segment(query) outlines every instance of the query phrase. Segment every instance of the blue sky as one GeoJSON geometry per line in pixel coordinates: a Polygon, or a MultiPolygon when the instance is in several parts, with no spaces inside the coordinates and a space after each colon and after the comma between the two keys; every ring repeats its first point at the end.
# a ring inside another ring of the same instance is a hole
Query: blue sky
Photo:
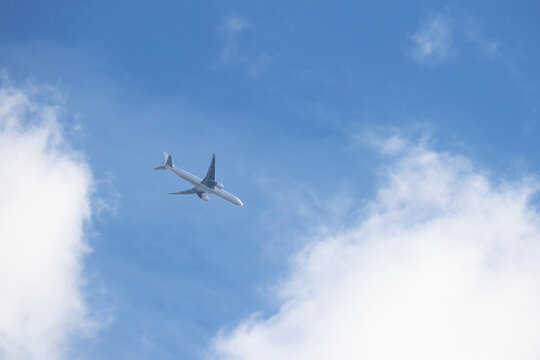
{"type": "Polygon", "coordinates": [[[76,339],[67,358],[96,359],[195,359],[201,357],[220,328],[229,328],[256,311],[266,317],[280,307],[272,287],[289,273],[290,259],[305,245],[306,237],[319,227],[343,228],[375,193],[382,157],[370,146],[370,139],[398,134],[415,141],[427,135],[434,150],[460,153],[481,164],[494,177],[505,179],[538,173],[540,97],[538,3],[533,1],[484,3],[480,2],[395,2],[363,4],[356,2],[223,2],[131,1],[74,3],[66,1],[40,2],[5,0],[0,14],[0,66],[13,83],[56,87],[61,92],[61,120],[68,143],[83,154],[95,177],[94,214],[87,234],[91,251],[83,261],[89,311],[104,324],[93,336],[76,339]],[[246,204],[240,209],[213,197],[207,204],[194,198],[167,197],[166,192],[189,188],[171,175],[151,170],[161,162],[163,150],[172,154],[176,165],[202,177],[214,151],[217,157],[217,178],[231,191],[246,204]]]}

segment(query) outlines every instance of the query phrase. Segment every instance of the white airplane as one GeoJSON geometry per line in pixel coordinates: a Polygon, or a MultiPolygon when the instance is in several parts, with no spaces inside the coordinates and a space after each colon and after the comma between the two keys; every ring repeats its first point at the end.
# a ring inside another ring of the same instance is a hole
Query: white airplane
{"type": "Polygon", "coordinates": [[[193,175],[186,171],[176,167],[173,164],[171,155],[164,153],[165,161],[161,166],[154,168],[156,170],[168,170],[178,177],[194,185],[192,189],[182,191],[168,194],[174,195],[195,194],[203,201],[208,201],[209,197],[204,193],[213,194],[235,205],[243,206],[242,201],[234,195],[229,193],[223,189],[223,184],[215,181],[215,154],[212,155],[212,159],[204,180],[193,175]]]}

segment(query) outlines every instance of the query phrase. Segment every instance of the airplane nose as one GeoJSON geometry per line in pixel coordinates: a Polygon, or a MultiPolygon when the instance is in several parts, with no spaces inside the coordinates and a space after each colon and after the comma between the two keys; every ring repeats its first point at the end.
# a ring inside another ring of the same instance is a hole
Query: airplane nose
{"type": "Polygon", "coordinates": [[[241,200],[239,199],[237,199],[237,203],[236,204],[240,206],[243,206],[243,204],[241,200]]]}

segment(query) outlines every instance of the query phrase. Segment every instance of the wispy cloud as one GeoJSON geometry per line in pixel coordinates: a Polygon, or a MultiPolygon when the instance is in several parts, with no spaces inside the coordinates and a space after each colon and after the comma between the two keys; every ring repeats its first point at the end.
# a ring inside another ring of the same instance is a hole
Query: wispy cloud
{"type": "Polygon", "coordinates": [[[58,107],[42,100],[51,92],[40,88],[19,89],[6,82],[0,88],[0,179],[0,272],[0,359],[56,359],[62,357],[73,335],[87,332],[96,325],[89,317],[83,294],[82,256],[88,249],[83,228],[90,218],[90,194],[93,181],[91,171],[81,156],[67,146],[57,119],[58,107]]]}
{"type": "Polygon", "coordinates": [[[217,31],[224,37],[224,44],[221,51],[219,62],[223,65],[231,65],[244,67],[247,75],[251,77],[256,77],[262,74],[270,64],[272,60],[271,56],[264,52],[259,52],[254,55],[250,54],[240,47],[241,34],[250,29],[250,25],[247,20],[235,13],[231,13],[224,17],[217,31]]]}
{"type": "Polygon", "coordinates": [[[411,36],[411,45],[407,54],[416,62],[423,65],[436,65],[448,61],[457,56],[459,52],[460,44],[466,43],[473,44],[476,49],[490,58],[494,58],[500,53],[500,44],[496,39],[487,37],[482,31],[479,25],[469,17],[464,19],[456,17],[446,13],[436,13],[428,15],[421,24],[419,29],[411,36]]]}
{"type": "Polygon", "coordinates": [[[500,45],[498,40],[485,36],[479,26],[473,21],[469,20],[463,25],[462,30],[466,40],[472,43],[483,53],[489,57],[493,58],[499,54],[500,49],[500,45]]]}
{"type": "Polygon", "coordinates": [[[454,47],[454,31],[450,22],[447,18],[440,14],[436,14],[430,16],[421,26],[420,28],[412,37],[413,46],[410,50],[410,56],[417,62],[423,64],[436,64],[446,61],[456,54],[456,50],[454,47]]]}
{"type": "Polygon", "coordinates": [[[516,359],[532,359],[540,357],[540,311],[537,305],[540,301],[540,216],[530,204],[529,199],[539,185],[528,178],[516,183],[491,182],[485,173],[463,156],[436,152],[423,145],[417,145],[394,137],[382,149],[391,158],[375,199],[364,208],[363,216],[350,228],[331,235],[315,236],[294,261],[289,278],[277,288],[282,307],[269,319],[254,315],[231,330],[219,332],[213,343],[211,359],[393,359],[516,359]]]}
{"type": "Polygon", "coordinates": [[[245,62],[244,55],[241,54],[239,46],[239,36],[244,30],[248,28],[248,24],[246,20],[234,13],[231,13],[224,17],[221,25],[218,30],[224,37],[224,45],[221,52],[220,61],[224,63],[231,62],[245,62]]]}

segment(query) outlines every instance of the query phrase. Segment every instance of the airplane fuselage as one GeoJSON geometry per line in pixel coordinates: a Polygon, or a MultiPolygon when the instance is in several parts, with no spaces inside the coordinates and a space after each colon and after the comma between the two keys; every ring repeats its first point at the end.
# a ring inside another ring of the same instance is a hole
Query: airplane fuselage
{"type": "Polygon", "coordinates": [[[174,167],[169,166],[165,164],[163,166],[168,170],[178,177],[190,183],[198,190],[202,192],[215,195],[235,205],[243,206],[242,201],[234,195],[222,189],[215,188],[211,188],[207,186],[202,183],[202,179],[182,169],[174,167]]]}

